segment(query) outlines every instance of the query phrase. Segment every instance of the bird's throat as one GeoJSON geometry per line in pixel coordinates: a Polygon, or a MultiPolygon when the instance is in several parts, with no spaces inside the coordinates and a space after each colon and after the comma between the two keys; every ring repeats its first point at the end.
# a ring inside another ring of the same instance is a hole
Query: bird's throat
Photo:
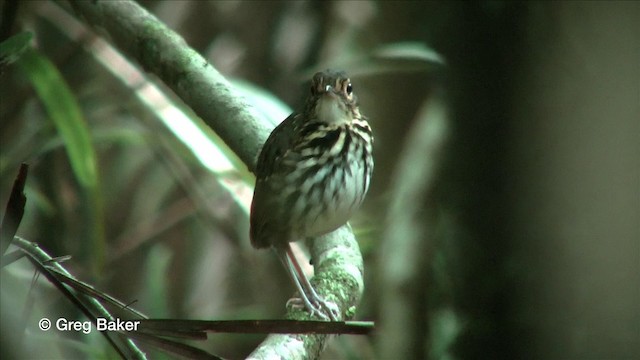
{"type": "Polygon", "coordinates": [[[319,121],[329,124],[349,123],[352,119],[348,111],[346,111],[345,106],[337,95],[328,93],[321,96],[317,103],[316,112],[319,121]]]}

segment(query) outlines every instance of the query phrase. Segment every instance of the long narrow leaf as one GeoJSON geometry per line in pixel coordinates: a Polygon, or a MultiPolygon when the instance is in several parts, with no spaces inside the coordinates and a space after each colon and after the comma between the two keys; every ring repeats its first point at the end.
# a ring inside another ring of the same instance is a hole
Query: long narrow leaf
{"type": "Polygon", "coordinates": [[[29,49],[21,57],[17,63],[30,81],[43,104],[49,117],[54,124],[63,141],[74,175],[85,191],[86,199],[86,211],[85,215],[87,241],[82,242],[82,249],[78,258],[91,263],[91,272],[95,274],[99,272],[103,265],[104,257],[104,231],[102,202],[98,182],[96,153],[92,143],[88,127],[76,99],[58,70],[53,63],[34,49],[29,49]]]}
{"type": "Polygon", "coordinates": [[[65,81],[55,66],[45,57],[41,55],[34,49],[29,49],[23,54],[17,63],[34,87],[50,118],[53,122],[64,142],[66,150],[70,160],[71,166],[76,177],[83,186],[91,188],[95,187],[97,183],[96,158],[95,151],[91,141],[88,128],[75,97],[70,90],[65,81]]]}

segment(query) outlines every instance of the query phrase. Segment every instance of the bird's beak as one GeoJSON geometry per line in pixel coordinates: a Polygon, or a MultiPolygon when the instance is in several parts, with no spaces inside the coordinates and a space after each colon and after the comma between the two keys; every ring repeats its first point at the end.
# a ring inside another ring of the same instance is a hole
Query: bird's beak
{"type": "Polygon", "coordinates": [[[332,85],[326,85],[324,89],[324,94],[329,96],[332,98],[337,98],[337,95],[332,85]]]}

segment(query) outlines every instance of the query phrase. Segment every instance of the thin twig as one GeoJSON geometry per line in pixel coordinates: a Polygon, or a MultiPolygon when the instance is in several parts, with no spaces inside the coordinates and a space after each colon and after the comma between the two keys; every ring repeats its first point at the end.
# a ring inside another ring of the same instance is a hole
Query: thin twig
{"type": "MultiPolygon", "coordinates": [[[[54,272],[62,274],[70,278],[73,278],[70,273],[50,256],[35,244],[26,240],[16,236],[12,243],[25,252],[32,263],[52,284],[87,316],[95,325],[97,317],[113,320],[114,318],[102,304],[92,297],[81,294],[76,295],[69,290],[56,276],[54,272]]],[[[113,346],[116,351],[125,359],[146,359],[146,355],[129,339],[117,339],[113,337],[113,333],[105,332],[101,332],[113,346]]]]}

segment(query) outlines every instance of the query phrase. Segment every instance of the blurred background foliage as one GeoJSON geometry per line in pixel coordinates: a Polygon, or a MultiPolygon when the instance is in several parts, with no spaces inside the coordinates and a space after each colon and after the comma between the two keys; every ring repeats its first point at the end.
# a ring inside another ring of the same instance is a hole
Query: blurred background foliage
{"type": "MultiPolygon", "coordinates": [[[[329,67],[347,69],[375,134],[375,175],[364,209],[351,221],[365,260],[365,295],[355,318],[378,321],[378,334],[370,337],[342,336],[333,339],[323,359],[387,358],[396,342],[410,358],[470,358],[631,359],[640,355],[640,252],[638,137],[640,65],[640,6],[634,2],[473,2],[141,1],[142,5],[173,29],[277,123],[307,97],[307,80],[315,71],[329,67]],[[419,125],[435,116],[446,128],[442,148],[427,150],[423,160],[434,164],[420,197],[394,205],[393,209],[413,208],[415,212],[389,211],[394,199],[402,198],[405,174],[412,146],[428,140],[433,127],[419,125]],[[405,246],[415,264],[406,284],[390,298],[384,277],[398,266],[383,251],[405,246]],[[405,302],[419,316],[402,323],[385,301],[405,302]],[[405,215],[417,221],[417,234],[391,228],[405,215]],[[447,115],[429,110],[447,105],[447,115]],[[422,242],[404,242],[414,236],[422,242]]],[[[224,319],[280,318],[293,289],[273,253],[253,250],[248,243],[248,209],[253,178],[221,141],[158,81],[126,68],[87,27],[52,2],[2,0],[2,41],[25,30],[33,35],[29,47],[15,63],[2,64],[0,95],[0,204],[4,206],[20,162],[30,163],[26,213],[17,233],[55,256],[73,255],[64,265],[77,277],[139,309],[152,318],[224,319]],[[195,128],[204,141],[178,132],[187,125],[167,126],[176,116],[195,128]],[[158,87],[158,97],[142,92],[147,86],[158,87]]],[[[42,279],[31,285],[34,269],[25,261],[2,268],[2,354],[28,358],[45,354],[50,358],[110,358],[114,355],[99,334],[40,332],[36,325],[40,317],[83,319],[63,297],[42,279]]],[[[217,334],[196,345],[229,359],[246,356],[264,337],[217,334]]]]}

